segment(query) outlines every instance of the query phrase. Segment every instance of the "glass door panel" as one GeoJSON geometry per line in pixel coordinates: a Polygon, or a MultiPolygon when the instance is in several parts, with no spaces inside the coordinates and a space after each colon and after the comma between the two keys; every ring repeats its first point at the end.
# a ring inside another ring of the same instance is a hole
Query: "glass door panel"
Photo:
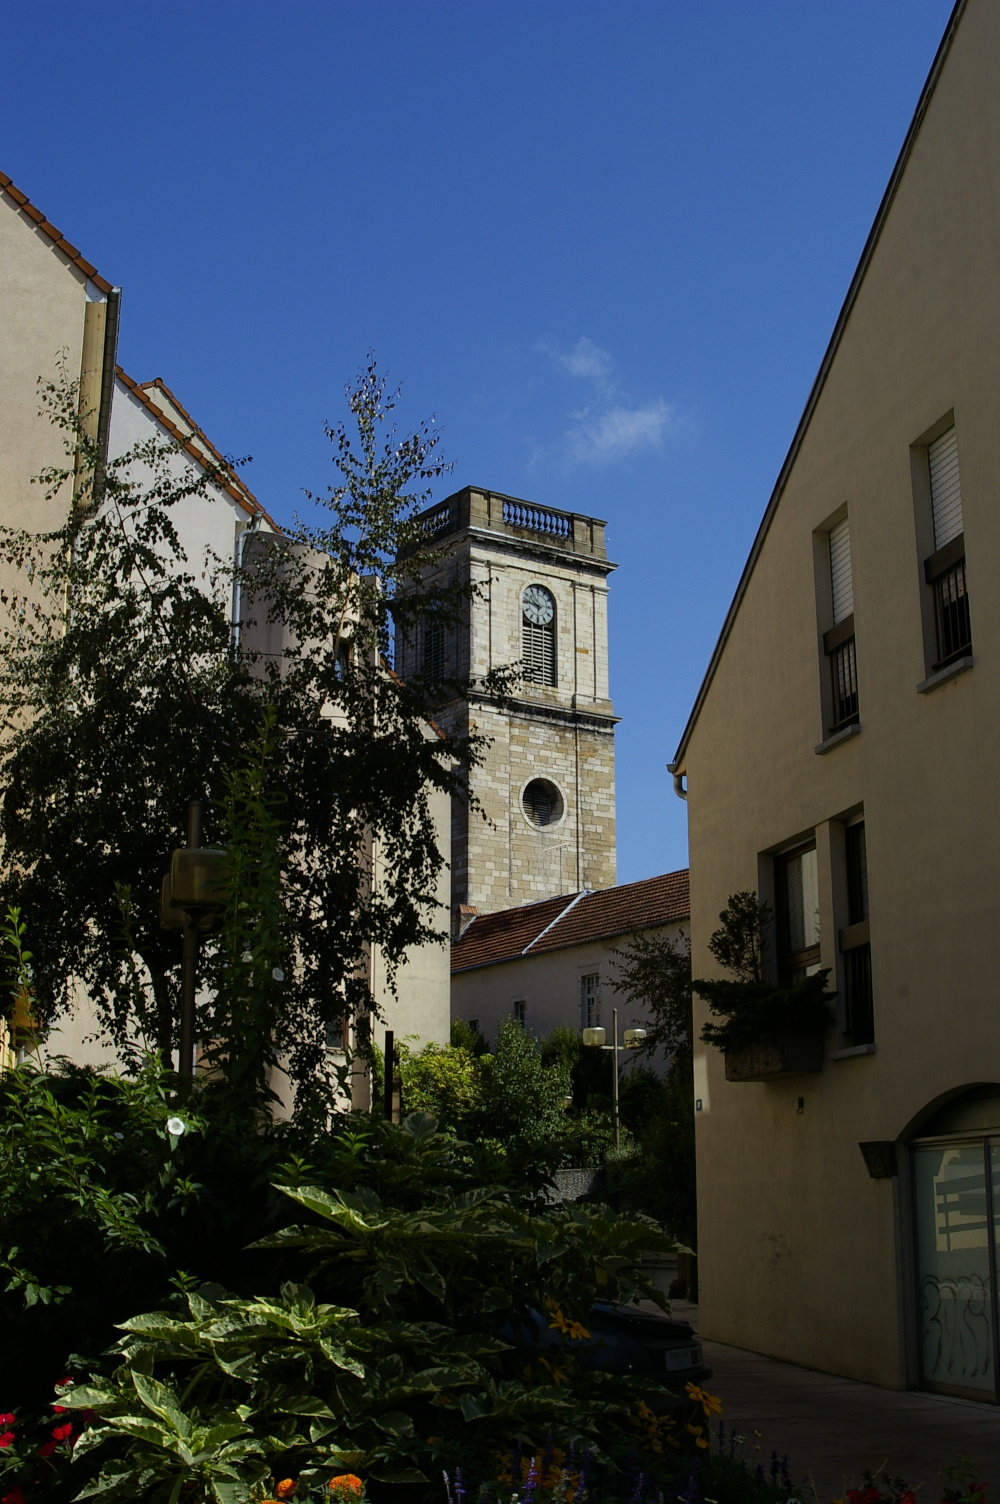
{"type": "MultiPolygon", "coordinates": [[[[923,1379],[926,1383],[994,1397],[993,1333],[989,1233],[996,1237],[996,1229],[989,1229],[984,1143],[972,1143],[915,1149],[914,1164],[917,1219],[918,1272],[923,1379]]],[[[995,1182],[1000,1186],[1000,1159],[995,1182]]]]}

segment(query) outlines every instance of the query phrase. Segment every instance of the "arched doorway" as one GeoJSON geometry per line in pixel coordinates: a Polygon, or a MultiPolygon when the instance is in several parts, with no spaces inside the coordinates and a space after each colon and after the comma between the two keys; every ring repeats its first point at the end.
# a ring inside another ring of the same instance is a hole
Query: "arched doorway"
{"type": "Polygon", "coordinates": [[[922,1385],[940,1392],[994,1402],[999,1402],[1000,1342],[997,1302],[1000,1225],[1000,1085],[981,1085],[951,1099],[925,1122],[911,1142],[920,1359],[922,1385]]]}

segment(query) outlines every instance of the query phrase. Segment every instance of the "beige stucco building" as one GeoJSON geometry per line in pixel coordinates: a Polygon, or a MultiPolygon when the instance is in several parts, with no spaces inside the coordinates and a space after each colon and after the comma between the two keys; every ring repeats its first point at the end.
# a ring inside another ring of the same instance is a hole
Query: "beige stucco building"
{"type": "Polygon", "coordinates": [[[620,974],[620,955],[636,934],[665,939],[682,946],[689,930],[688,873],[683,870],[603,890],[587,890],[474,917],[451,947],[452,1016],[470,1023],[490,1042],[495,1040],[501,1019],[513,1017],[539,1039],[561,1025],[577,1031],[587,1027],[605,1027],[610,1040],[615,1007],[618,1011],[619,1039],[625,1029],[648,1027],[652,1021],[646,1008],[629,1001],[614,985],[620,974]]]}
{"type": "Polygon", "coordinates": [[[695,974],[719,974],[705,945],[730,894],[755,887],[777,909],[771,968],[789,981],[821,963],[838,990],[837,1015],[814,1073],[727,1082],[722,1055],[700,1045],[696,1065],[702,1335],[890,1387],[922,1386],[998,1400],[996,1283],[1000,1214],[1000,1040],[996,1000],[1000,967],[1000,762],[1000,509],[1000,8],[991,0],[963,0],[956,6],[672,766],[689,809],[692,937],[695,974]]]}
{"type": "MultiPolygon", "coordinates": [[[[176,446],[168,462],[179,483],[187,472],[210,473],[213,480],[201,493],[179,502],[171,516],[192,570],[201,570],[207,550],[225,564],[235,559],[248,531],[273,532],[276,528],[267,512],[162,378],[138,383],[117,364],[120,290],[99,273],[10,179],[0,172],[0,524],[40,532],[58,529],[65,521],[77,487],[73,478],[48,500],[43,486],[31,482],[42,470],[67,464],[61,435],[39,412],[39,382],[80,381],[80,406],[105,457],[114,462],[148,441],[176,446]]],[[[387,986],[384,961],[376,949],[358,960],[370,975],[373,997],[385,1023],[399,1034],[445,1043],[450,1030],[448,937],[450,901],[449,871],[446,865],[439,878],[437,921],[441,942],[411,949],[397,974],[395,993],[387,986]]],[[[80,1061],[115,1065],[116,1053],[93,1038],[96,1019],[83,996],[50,1038],[50,1048],[80,1061]]],[[[431,795],[440,849],[446,856],[450,840],[450,803],[444,796],[431,795]]],[[[14,584],[0,572],[0,589],[14,584]]],[[[0,1050],[5,1043],[0,1015],[0,1050]]]]}
{"type": "Polygon", "coordinates": [[[607,559],[603,522],[468,486],[422,514],[426,540],[433,550],[432,578],[476,586],[459,628],[427,627],[417,639],[397,642],[397,666],[404,679],[420,674],[465,681],[469,698],[443,704],[435,716],[442,725],[461,734],[474,729],[491,739],[484,762],[470,774],[479,812],[456,800],[452,828],[452,903],[456,911],[485,913],[580,889],[609,887],[615,883],[614,718],[608,684],[607,576],[616,567],[607,559]],[[509,705],[500,709],[476,684],[491,670],[521,662],[524,676],[509,705]]]}

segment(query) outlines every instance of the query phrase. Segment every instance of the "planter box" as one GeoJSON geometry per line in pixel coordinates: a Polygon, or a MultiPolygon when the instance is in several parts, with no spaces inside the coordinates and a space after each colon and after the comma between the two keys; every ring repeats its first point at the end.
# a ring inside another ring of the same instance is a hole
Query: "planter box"
{"type": "Polygon", "coordinates": [[[734,1082],[774,1080],[790,1076],[821,1072],[824,1059],[824,1034],[818,1031],[801,1033],[784,1032],[725,1055],[726,1080],[734,1082]]]}
{"type": "Polygon", "coordinates": [[[554,1172],[555,1189],[547,1193],[546,1199],[553,1204],[574,1201],[585,1195],[599,1194],[604,1188],[604,1169],[599,1168],[568,1168],[554,1172]]]}

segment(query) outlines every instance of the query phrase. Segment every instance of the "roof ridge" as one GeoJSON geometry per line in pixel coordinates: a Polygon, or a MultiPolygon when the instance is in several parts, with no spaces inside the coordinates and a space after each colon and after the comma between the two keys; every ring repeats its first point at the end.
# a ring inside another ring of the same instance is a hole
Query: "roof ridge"
{"type": "Polygon", "coordinates": [[[113,290],[113,284],[98,273],[96,267],[84,258],[81,252],[67,240],[63,235],[11,180],[9,176],[0,171],[0,189],[10,197],[21,211],[25,213],[62,253],[74,264],[106,295],[113,290]]]}
{"type": "Polygon", "coordinates": [[[521,951],[521,956],[526,955],[533,945],[539,941],[573,909],[582,899],[594,891],[584,888],[577,893],[563,910],[531,940],[527,946],[521,951]]]}
{"type": "Polygon", "coordinates": [[[256,498],[232,467],[231,463],[218,449],[160,376],[148,382],[138,383],[142,390],[146,391],[153,386],[162,390],[184,419],[213,455],[232,477],[234,483],[242,489],[252,501],[256,502],[256,498]]]}
{"type": "MultiPolygon", "coordinates": [[[[203,468],[207,468],[205,456],[148,395],[143,386],[130,377],[119,364],[115,366],[116,376],[136,398],[156,419],[187,453],[197,460],[203,468]]],[[[227,462],[219,456],[222,465],[229,479],[219,478],[220,487],[248,510],[261,516],[278,532],[282,531],[247,487],[237,480],[227,462]]],[[[215,454],[214,446],[208,444],[215,454]]]]}

